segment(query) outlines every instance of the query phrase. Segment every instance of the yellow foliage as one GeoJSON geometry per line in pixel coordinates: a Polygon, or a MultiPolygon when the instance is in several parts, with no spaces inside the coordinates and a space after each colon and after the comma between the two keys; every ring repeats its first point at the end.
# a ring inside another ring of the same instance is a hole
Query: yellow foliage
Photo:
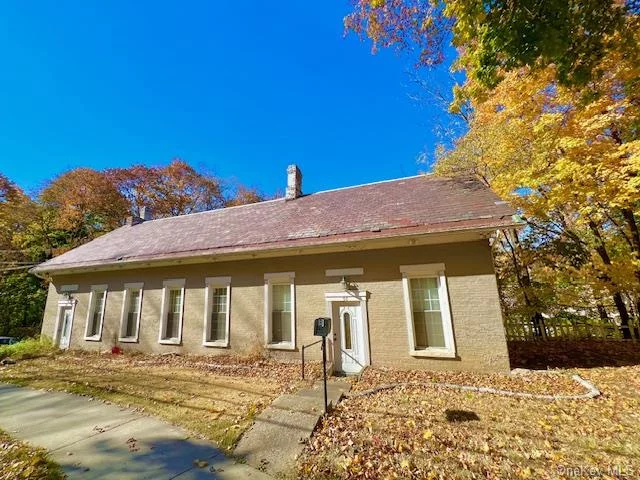
{"type": "MultiPolygon", "coordinates": [[[[636,302],[640,297],[640,251],[631,244],[632,233],[625,212],[637,218],[640,213],[640,61],[620,48],[607,54],[598,67],[605,74],[580,88],[559,85],[554,65],[543,69],[523,69],[504,73],[504,79],[495,89],[471,100],[474,113],[469,130],[450,151],[439,151],[436,173],[443,175],[473,175],[490,185],[496,193],[513,204],[526,217],[540,223],[552,223],[564,232],[570,231],[577,236],[576,244],[593,252],[590,261],[581,265],[567,265],[565,271],[539,269],[539,274],[570,282],[581,277],[594,293],[604,287],[629,294],[636,302]],[[594,249],[598,240],[598,231],[611,257],[611,262],[604,262],[594,249]]],[[[473,92],[473,79],[461,91],[473,92]]],[[[640,44],[640,29],[636,29],[635,38],[640,44]]]]}

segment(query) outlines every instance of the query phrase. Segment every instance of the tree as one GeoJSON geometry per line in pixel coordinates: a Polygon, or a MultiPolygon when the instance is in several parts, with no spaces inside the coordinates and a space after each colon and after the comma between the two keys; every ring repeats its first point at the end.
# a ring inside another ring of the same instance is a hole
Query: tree
{"type": "MultiPolygon", "coordinates": [[[[345,17],[345,29],[372,39],[374,51],[380,46],[416,51],[418,66],[432,66],[442,63],[445,57],[444,52],[449,39],[460,53],[456,66],[467,73],[468,78],[485,88],[493,88],[498,84],[504,73],[521,67],[540,68],[553,64],[561,84],[583,85],[598,75],[598,63],[613,47],[610,40],[614,33],[630,33],[624,20],[625,14],[640,14],[640,4],[636,1],[600,0],[354,0],[354,11],[345,17]]],[[[628,41],[624,46],[629,49],[637,47],[628,41]]]]}
{"type": "MultiPolygon", "coordinates": [[[[503,81],[483,98],[472,102],[474,112],[468,134],[459,139],[452,150],[440,150],[436,171],[442,175],[476,175],[523,212],[528,224],[522,235],[532,240],[527,250],[534,253],[532,261],[524,261],[527,272],[533,269],[559,292],[562,281],[580,285],[597,300],[608,294],[619,314],[625,337],[629,337],[628,325],[633,311],[640,312],[640,238],[638,231],[640,208],[640,68],[639,59],[620,48],[609,51],[595,67],[603,74],[580,88],[561,84],[555,66],[542,69],[524,68],[506,73],[503,81]],[[545,269],[555,264],[555,275],[545,275],[545,269]]],[[[608,40],[613,44],[621,44],[628,39],[618,35],[608,40]]],[[[635,28],[634,42],[640,41],[640,30],[635,28]]],[[[524,256],[514,260],[522,263],[524,256]]]]}
{"type": "Polygon", "coordinates": [[[129,210],[129,205],[126,199],[118,190],[104,173],[87,168],[78,168],[63,174],[52,180],[40,194],[39,199],[48,214],[52,216],[56,228],[65,232],[69,241],[69,246],[73,247],[92,239],[119,226],[129,210]]]}
{"type": "Polygon", "coordinates": [[[36,211],[36,204],[16,185],[0,173],[0,335],[29,335],[37,333],[32,327],[40,324],[46,296],[46,286],[42,280],[28,273],[27,268],[44,258],[38,253],[24,247],[22,240],[29,234],[36,211]]]}
{"type": "Polygon", "coordinates": [[[179,159],[175,159],[167,167],[149,167],[141,165],[125,168],[107,170],[106,175],[123,197],[127,199],[133,214],[138,215],[141,207],[145,206],[151,208],[155,216],[171,216],[199,212],[223,207],[225,203],[223,192],[223,183],[214,176],[199,172],[185,162],[179,159]]]}
{"type": "Polygon", "coordinates": [[[227,207],[250,204],[260,202],[266,199],[265,198],[264,195],[260,193],[257,189],[244,186],[240,184],[236,186],[235,190],[231,196],[225,202],[225,206],[227,207]]]}

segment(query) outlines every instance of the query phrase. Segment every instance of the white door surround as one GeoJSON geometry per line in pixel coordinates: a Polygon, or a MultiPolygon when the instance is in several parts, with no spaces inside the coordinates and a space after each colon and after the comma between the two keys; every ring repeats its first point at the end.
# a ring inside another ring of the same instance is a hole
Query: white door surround
{"type": "Polygon", "coordinates": [[[70,345],[75,308],[77,302],[73,299],[61,300],[58,303],[58,307],[55,327],[54,332],[53,343],[62,349],[68,349],[70,345]]]}
{"type": "Polygon", "coordinates": [[[333,370],[348,373],[357,373],[370,364],[370,349],[367,304],[369,295],[368,291],[344,291],[333,293],[326,293],[325,298],[328,316],[332,318],[332,334],[328,337],[330,350],[328,357],[333,360],[333,370]],[[345,341],[343,322],[345,313],[348,313],[351,329],[351,349],[345,349],[345,341]]]}

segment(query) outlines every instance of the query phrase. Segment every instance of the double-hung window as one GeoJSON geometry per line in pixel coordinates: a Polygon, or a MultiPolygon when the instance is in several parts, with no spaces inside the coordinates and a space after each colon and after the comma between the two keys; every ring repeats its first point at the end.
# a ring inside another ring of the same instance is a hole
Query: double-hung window
{"type": "Polygon", "coordinates": [[[267,347],[272,348],[291,349],[295,349],[296,342],[295,319],[295,285],[294,280],[295,276],[295,272],[286,272],[282,273],[271,273],[265,274],[265,335],[267,347]]]}
{"type": "Polygon", "coordinates": [[[411,355],[416,356],[443,357],[455,357],[455,349],[444,264],[425,264],[400,266],[402,277],[409,343],[411,355]]]}
{"type": "Polygon", "coordinates": [[[205,280],[205,310],[203,344],[206,346],[219,347],[229,347],[230,310],[230,293],[231,277],[207,277],[205,280]]]}
{"type": "Polygon", "coordinates": [[[101,337],[104,317],[106,304],[107,290],[107,285],[93,285],[90,292],[89,305],[85,331],[85,340],[92,341],[100,341],[101,337]]]}
{"type": "Polygon", "coordinates": [[[120,328],[119,341],[124,342],[137,342],[139,329],[142,304],[143,283],[128,283],[124,285],[124,293],[120,328]]]}
{"type": "Polygon", "coordinates": [[[182,336],[182,329],[184,305],[185,287],[185,279],[172,279],[163,282],[163,289],[162,304],[160,328],[159,343],[166,344],[180,344],[182,336]]]}

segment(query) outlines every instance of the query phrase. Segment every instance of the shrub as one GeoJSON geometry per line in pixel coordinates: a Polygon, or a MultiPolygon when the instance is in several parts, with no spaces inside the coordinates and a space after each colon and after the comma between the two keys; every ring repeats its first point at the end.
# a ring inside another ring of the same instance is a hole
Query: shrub
{"type": "Polygon", "coordinates": [[[0,360],[9,357],[16,360],[35,358],[54,354],[58,351],[49,338],[45,337],[38,338],[34,338],[26,339],[14,344],[0,346],[0,360]]]}

